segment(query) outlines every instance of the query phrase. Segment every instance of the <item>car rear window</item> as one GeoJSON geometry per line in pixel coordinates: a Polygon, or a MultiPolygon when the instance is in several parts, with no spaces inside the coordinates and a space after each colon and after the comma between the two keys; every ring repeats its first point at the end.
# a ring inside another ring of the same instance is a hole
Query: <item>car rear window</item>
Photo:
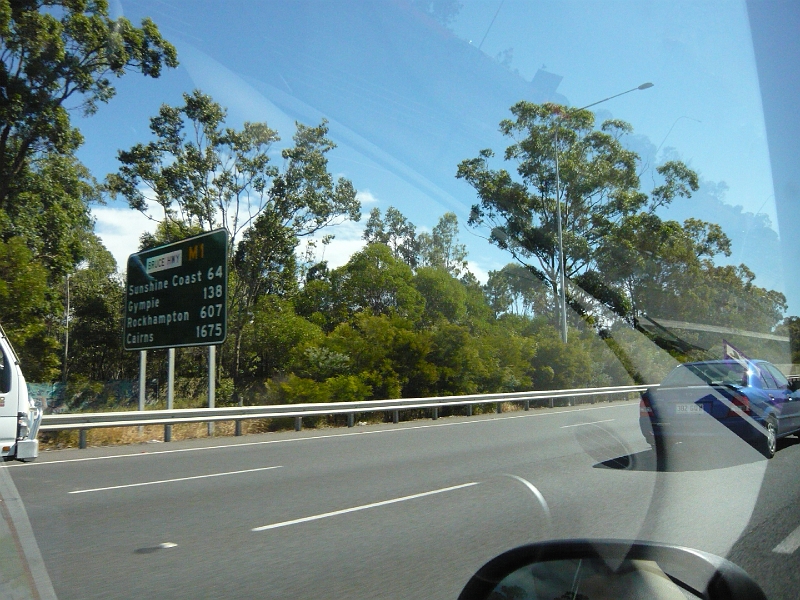
{"type": "Polygon", "coordinates": [[[759,366],[760,373],[763,379],[765,389],[776,389],[779,387],[776,381],[768,369],[763,364],[759,366]]]}
{"type": "Polygon", "coordinates": [[[698,385],[710,383],[719,383],[740,385],[745,371],[744,367],[738,363],[707,363],[683,365],[677,367],[663,380],[662,387],[677,387],[691,385],[698,385]]]}
{"type": "Polygon", "coordinates": [[[769,364],[760,365],[762,372],[765,370],[771,374],[774,379],[776,383],[776,389],[788,389],[789,383],[787,379],[779,369],[773,365],[769,364]]]}

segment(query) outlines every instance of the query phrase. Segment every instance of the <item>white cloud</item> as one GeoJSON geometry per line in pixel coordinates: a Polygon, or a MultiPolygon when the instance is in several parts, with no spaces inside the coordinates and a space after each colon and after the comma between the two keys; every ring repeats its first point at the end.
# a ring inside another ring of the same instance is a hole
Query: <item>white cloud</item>
{"type": "Polygon", "coordinates": [[[488,270],[483,268],[473,261],[467,261],[468,268],[470,272],[474,274],[481,284],[486,284],[488,280],[488,270]]]}
{"type": "Polygon", "coordinates": [[[373,204],[379,202],[378,198],[377,198],[368,190],[362,190],[357,192],[356,197],[362,204],[373,204]]]}
{"type": "Polygon", "coordinates": [[[156,223],[148,219],[138,211],[127,208],[118,208],[107,206],[101,206],[92,208],[92,213],[96,220],[95,232],[115,258],[118,270],[122,273],[126,268],[128,256],[138,251],[139,247],[139,238],[145,232],[155,232],[156,223]]]}
{"type": "MultiPolygon", "coordinates": [[[[362,238],[363,224],[350,221],[327,228],[313,238],[317,243],[316,259],[327,261],[329,268],[336,268],[347,263],[352,255],[360,250],[365,246],[365,242],[362,238]],[[335,235],[334,239],[326,246],[322,245],[321,240],[324,235],[335,235]]],[[[304,251],[306,245],[302,243],[297,252],[304,251]]]]}

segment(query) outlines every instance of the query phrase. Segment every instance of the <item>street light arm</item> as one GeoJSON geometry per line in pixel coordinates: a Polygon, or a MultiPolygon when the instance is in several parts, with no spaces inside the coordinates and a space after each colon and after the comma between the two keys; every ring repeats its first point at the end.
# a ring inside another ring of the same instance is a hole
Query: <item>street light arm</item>
{"type": "Polygon", "coordinates": [[[654,86],[649,81],[629,90],[622,92],[592,103],[575,110],[583,110],[602,103],[612,99],[634,91],[647,89],[654,86]]]}

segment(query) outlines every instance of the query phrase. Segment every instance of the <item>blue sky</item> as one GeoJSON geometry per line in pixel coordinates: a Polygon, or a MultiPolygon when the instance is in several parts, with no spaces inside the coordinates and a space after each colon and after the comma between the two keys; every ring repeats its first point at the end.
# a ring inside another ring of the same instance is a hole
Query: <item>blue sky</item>
{"type": "MultiPolygon", "coordinates": [[[[700,2],[588,2],[474,1],[466,0],[449,31],[402,0],[383,2],[226,2],[125,0],[112,2],[112,11],[136,22],[150,15],[178,49],[181,66],[154,81],[133,75],[117,80],[118,96],[94,116],[79,123],[87,141],[79,155],[99,179],[116,168],[115,151],[148,140],[148,120],[162,103],[178,104],[182,93],[199,87],[229,109],[229,125],[237,126],[246,120],[265,120],[289,142],[295,119],[314,125],[323,116],[331,122],[331,135],[340,147],[331,154],[331,170],[350,178],[361,193],[365,211],[394,205],[421,228],[431,228],[444,211],[455,211],[463,225],[461,241],[468,245],[472,267],[480,279],[510,259],[485,243],[465,226],[474,191],[454,178],[457,162],[488,146],[500,151],[507,145],[496,129],[511,103],[524,98],[538,100],[530,82],[540,69],[562,77],[555,99],[580,107],[651,80],[655,87],[625,95],[598,106],[598,118],[624,118],[636,131],[629,144],[646,155],[658,153],[648,166],[668,157],[679,157],[699,172],[704,186],[692,202],[678,203],[664,216],[718,218],[734,240],[733,262],[747,262],[756,272],[760,284],[781,290],[781,273],[770,245],[776,242],[765,218],[775,227],[775,209],[760,98],[745,6],[741,1],[700,2]]],[[[153,224],[118,202],[95,208],[97,231],[122,266],[126,255],[136,251],[138,235],[153,224]]],[[[360,225],[345,225],[325,255],[339,265],[360,245],[360,225]]],[[[641,177],[644,191],[653,186],[647,169],[641,177]]]]}

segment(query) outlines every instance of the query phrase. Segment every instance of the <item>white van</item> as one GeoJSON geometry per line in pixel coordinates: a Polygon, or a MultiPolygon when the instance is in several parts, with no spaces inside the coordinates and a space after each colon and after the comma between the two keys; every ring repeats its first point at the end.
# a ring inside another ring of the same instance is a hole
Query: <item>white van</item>
{"type": "Polygon", "coordinates": [[[1,325],[0,327],[0,455],[5,460],[15,459],[23,461],[31,461],[38,456],[38,442],[36,438],[42,417],[42,410],[30,403],[26,382],[22,373],[19,360],[1,325]]]}

